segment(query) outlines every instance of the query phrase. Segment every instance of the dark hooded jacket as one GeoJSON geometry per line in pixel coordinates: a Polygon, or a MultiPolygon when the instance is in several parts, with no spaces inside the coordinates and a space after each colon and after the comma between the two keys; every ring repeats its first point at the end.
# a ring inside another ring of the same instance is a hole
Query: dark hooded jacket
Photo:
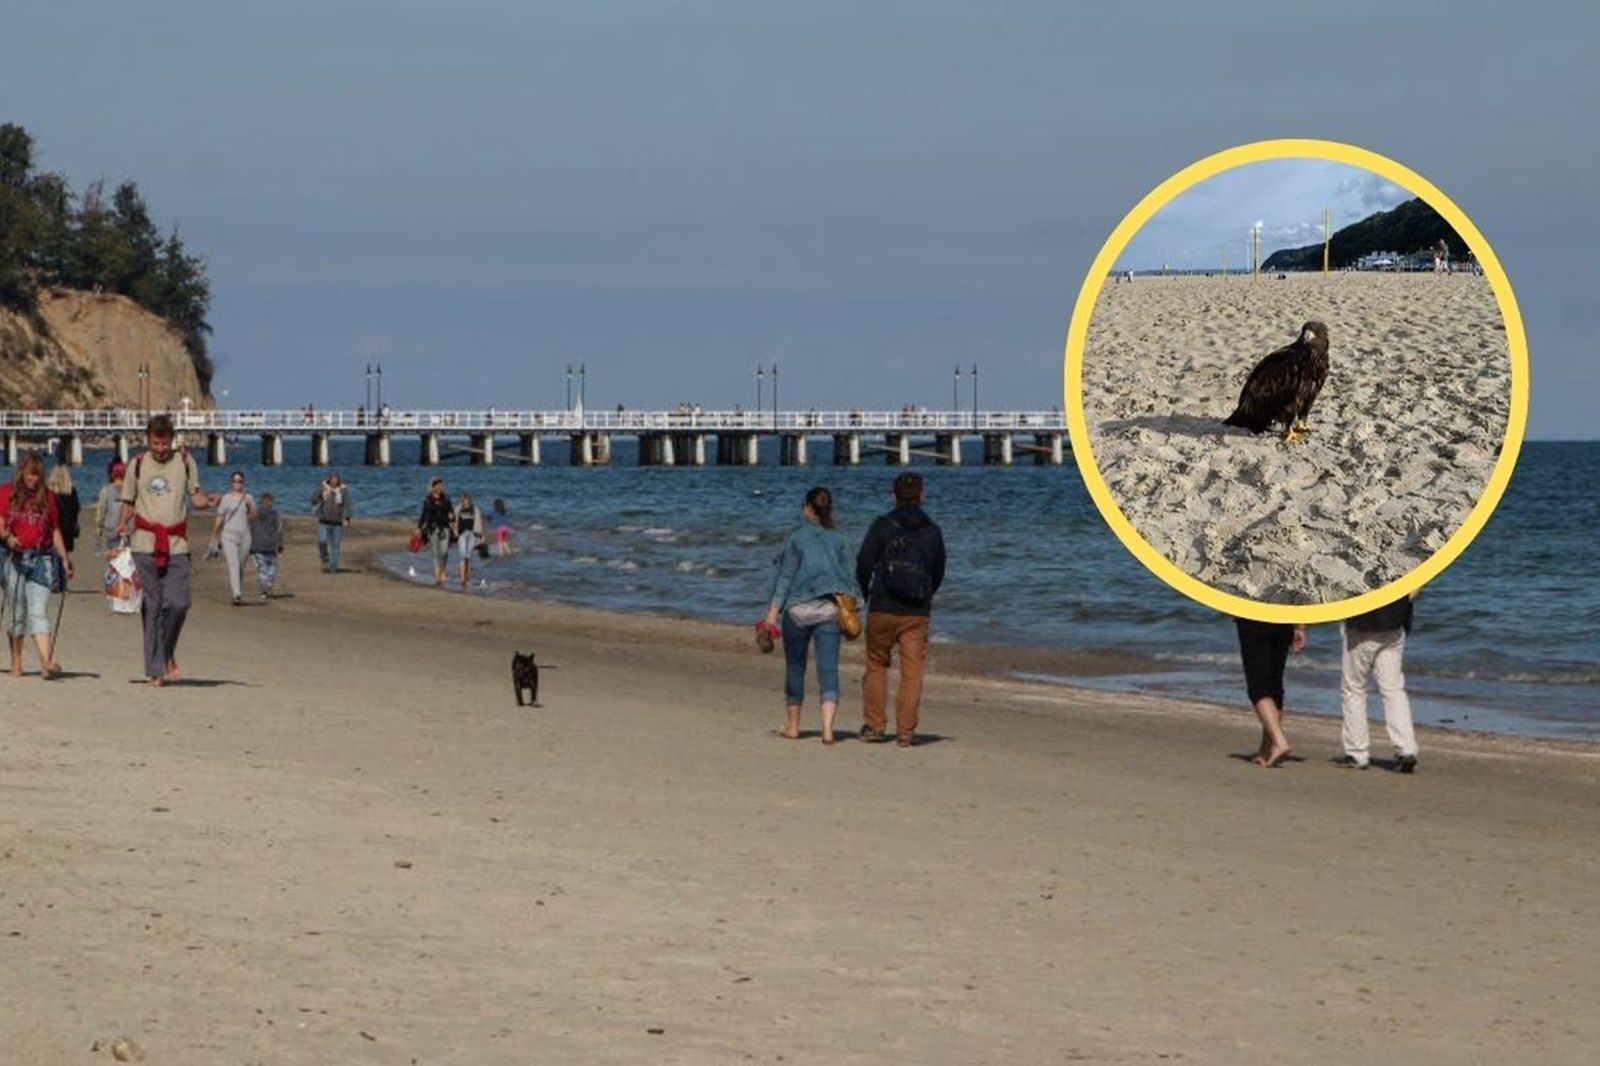
{"type": "Polygon", "coordinates": [[[1382,632],[1402,629],[1409,635],[1413,621],[1413,601],[1409,596],[1368,612],[1348,619],[1345,624],[1348,629],[1363,632],[1382,632]]]}
{"type": "Polygon", "coordinates": [[[903,530],[918,537],[922,542],[928,558],[933,590],[936,595],[944,577],[946,562],[945,548],[940,529],[918,505],[898,506],[888,514],[875,519],[864,538],[856,559],[856,578],[870,611],[904,615],[927,616],[931,615],[931,600],[923,604],[909,604],[894,598],[886,589],[883,571],[884,555],[891,541],[903,530]]]}

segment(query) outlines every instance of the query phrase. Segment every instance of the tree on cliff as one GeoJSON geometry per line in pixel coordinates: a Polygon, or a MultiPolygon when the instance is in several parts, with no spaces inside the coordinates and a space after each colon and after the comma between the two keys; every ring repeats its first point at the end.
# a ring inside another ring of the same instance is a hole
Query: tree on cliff
{"type": "Polygon", "coordinates": [[[0,123],[0,306],[23,311],[34,310],[40,285],[121,293],[175,325],[182,333],[202,388],[208,390],[213,370],[207,351],[211,294],[204,258],[187,252],[175,228],[163,239],[136,185],[131,180],[118,185],[107,203],[104,181],[93,182],[76,201],[65,178],[54,173],[33,173],[33,139],[21,125],[0,123]]]}

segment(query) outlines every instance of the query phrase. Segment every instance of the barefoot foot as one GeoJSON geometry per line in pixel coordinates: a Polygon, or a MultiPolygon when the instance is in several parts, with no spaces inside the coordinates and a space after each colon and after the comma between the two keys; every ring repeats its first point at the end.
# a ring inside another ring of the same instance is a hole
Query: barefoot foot
{"type": "Polygon", "coordinates": [[[1264,760],[1258,764],[1267,768],[1275,768],[1281,765],[1291,751],[1291,747],[1286,743],[1280,746],[1275,745],[1264,760]]]}

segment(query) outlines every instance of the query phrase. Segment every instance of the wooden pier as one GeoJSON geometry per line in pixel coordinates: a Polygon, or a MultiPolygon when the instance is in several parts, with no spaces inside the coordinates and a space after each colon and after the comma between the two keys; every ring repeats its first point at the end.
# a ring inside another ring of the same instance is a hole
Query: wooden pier
{"type": "MultiPolygon", "coordinates": [[[[380,415],[358,410],[251,411],[215,410],[169,412],[182,442],[211,465],[226,465],[230,448],[256,441],[262,465],[282,465],[286,438],[309,439],[311,465],[329,465],[334,437],[363,439],[365,463],[384,467],[396,461],[399,440],[422,466],[438,465],[457,455],[478,466],[507,461],[535,467],[541,463],[544,441],[567,440],[572,465],[602,466],[610,463],[614,438],[636,438],[640,464],[661,466],[758,465],[762,438],[776,438],[782,465],[807,465],[811,441],[829,441],[834,465],[854,465],[880,458],[889,465],[907,465],[918,459],[951,466],[963,463],[963,441],[979,441],[981,464],[1007,466],[1022,457],[1038,465],[1063,465],[1069,450],[1064,414],[1058,411],[776,411],[511,411],[489,410],[389,410],[380,415]]],[[[89,411],[0,411],[0,447],[5,465],[14,466],[24,449],[42,448],[69,465],[82,464],[86,443],[108,446],[124,459],[141,444],[149,412],[133,410],[89,411]]]]}

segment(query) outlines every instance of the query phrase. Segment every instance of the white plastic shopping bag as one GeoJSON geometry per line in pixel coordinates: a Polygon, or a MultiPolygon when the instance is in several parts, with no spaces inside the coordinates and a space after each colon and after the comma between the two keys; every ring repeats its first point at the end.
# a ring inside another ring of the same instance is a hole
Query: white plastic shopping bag
{"type": "Polygon", "coordinates": [[[115,613],[126,614],[138,613],[142,603],[142,586],[134,564],[131,551],[125,546],[115,550],[109,555],[104,580],[104,587],[109,609],[115,613]]]}

